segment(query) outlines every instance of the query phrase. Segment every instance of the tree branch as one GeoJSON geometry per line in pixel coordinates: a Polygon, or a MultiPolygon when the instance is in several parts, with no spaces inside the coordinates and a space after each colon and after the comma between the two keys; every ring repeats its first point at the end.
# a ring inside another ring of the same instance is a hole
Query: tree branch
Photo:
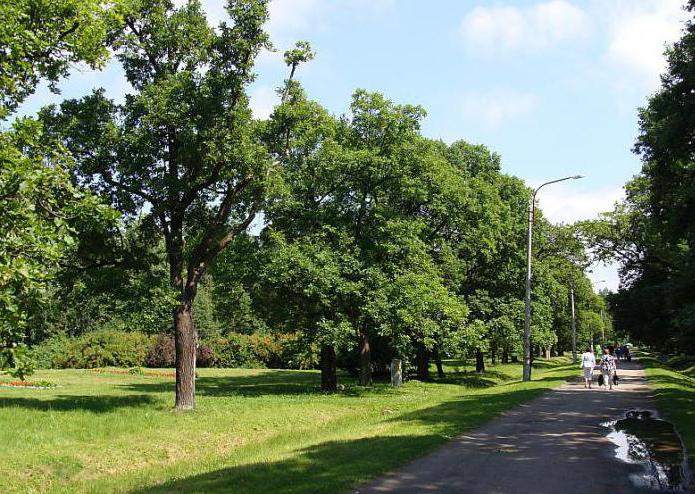
{"type": "Polygon", "coordinates": [[[129,17],[130,18],[126,18],[126,23],[131,30],[136,36],[140,42],[143,51],[147,57],[153,69],[156,74],[161,74],[161,67],[154,56],[145,48],[146,40],[142,32],[136,28],[135,24],[133,19],[129,17]]]}

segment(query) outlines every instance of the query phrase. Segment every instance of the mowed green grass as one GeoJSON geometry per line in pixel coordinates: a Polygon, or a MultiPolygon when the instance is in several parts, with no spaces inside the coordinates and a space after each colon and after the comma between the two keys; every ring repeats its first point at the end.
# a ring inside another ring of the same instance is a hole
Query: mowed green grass
{"type": "Polygon", "coordinates": [[[658,408],[664,418],[672,422],[681,436],[689,456],[690,465],[695,467],[695,367],[685,365],[681,372],[660,363],[651,356],[641,356],[640,362],[644,365],[649,384],[655,389],[655,396],[658,408]]]}
{"type": "MultiPolygon", "coordinates": [[[[59,388],[41,390],[0,388],[0,493],[26,492],[245,493],[318,493],[346,491],[364,481],[432,450],[451,438],[481,424],[577,374],[576,368],[560,358],[549,361],[538,360],[532,383],[521,383],[519,365],[497,365],[482,377],[465,370],[440,381],[424,383],[412,380],[397,390],[380,383],[367,389],[349,385],[337,395],[320,393],[318,372],[308,371],[221,369],[199,369],[197,409],[193,414],[173,412],[173,378],[98,374],[77,370],[38,371],[31,379],[55,382],[59,388]]],[[[343,384],[352,381],[344,375],[343,384]]]]}

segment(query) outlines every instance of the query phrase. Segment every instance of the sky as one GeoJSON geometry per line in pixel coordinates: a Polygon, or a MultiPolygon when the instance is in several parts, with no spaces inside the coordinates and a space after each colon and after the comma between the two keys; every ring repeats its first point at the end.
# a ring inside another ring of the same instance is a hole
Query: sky
{"type": "MultiPolygon", "coordinates": [[[[524,178],[532,187],[559,177],[581,174],[586,178],[549,186],[539,194],[539,203],[546,216],[556,223],[594,218],[622,198],[622,185],[640,170],[640,160],[630,151],[637,135],[637,110],[659,86],[659,74],[664,70],[664,46],[678,39],[684,18],[683,0],[435,0],[272,0],[267,28],[277,51],[260,54],[256,67],[258,77],[249,90],[255,117],[267,117],[278,100],[275,90],[287,75],[281,54],[298,40],[308,40],[317,54],[315,60],[299,68],[298,77],[309,94],[337,115],[345,112],[356,87],[380,92],[399,103],[421,104],[429,113],[423,124],[423,134],[449,142],[460,139],[484,145],[501,155],[504,172],[524,178]]],[[[95,87],[105,87],[107,95],[119,101],[131,89],[115,60],[100,72],[76,69],[60,86],[62,95],[52,95],[44,86],[23,105],[21,113],[32,114],[45,104],[88,94],[95,87]]],[[[590,274],[596,288],[618,288],[617,266],[596,266],[590,274]]],[[[202,0],[210,21],[215,24],[226,17],[222,0],[202,0]]]]}

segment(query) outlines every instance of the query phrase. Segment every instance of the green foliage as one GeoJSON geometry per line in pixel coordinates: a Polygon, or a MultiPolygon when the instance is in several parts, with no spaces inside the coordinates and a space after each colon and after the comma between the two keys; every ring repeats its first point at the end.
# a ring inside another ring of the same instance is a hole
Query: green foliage
{"type": "Polygon", "coordinates": [[[315,348],[308,347],[295,335],[280,334],[276,335],[268,335],[256,334],[250,335],[230,333],[230,334],[205,340],[201,343],[211,351],[208,367],[231,367],[254,368],[262,367],[307,369],[315,367],[317,360],[315,348]]]}
{"type": "MultiPolygon", "coordinates": [[[[61,145],[45,141],[42,126],[29,119],[20,119],[14,123],[12,130],[0,132],[0,229],[4,232],[0,243],[0,369],[10,366],[15,374],[25,376],[32,371],[23,346],[28,327],[46,299],[47,289],[59,262],[65,258],[74,244],[75,224],[100,218],[106,221],[115,218],[93,196],[84,193],[70,181],[68,170],[73,163],[61,145]]],[[[0,101],[0,121],[4,121],[28,95],[32,94],[41,79],[45,78],[53,90],[60,77],[65,76],[71,63],[84,62],[94,67],[103,63],[107,55],[105,37],[110,25],[117,17],[114,3],[88,0],[29,1],[17,0],[0,5],[0,101]]]]}
{"type": "Polygon", "coordinates": [[[690,16],[684,26],[681,38],[666,50],[667,68],[661,79],[661,87],[639,112],[640,133],[634,150],[643,160],[642,172],[626,185],[626,200],[600,221],[585,225],[587,238],[600,255],[621,262],[621,289],[609,298],[617,328],[634,339],[659,348],[690,352],[695,351],[695,226],[695,141],[693,137],[695,106],[692,90],[695,78],[695,3],[691,0],[684,7],[690,16]]]}
{"type": "MultiPolygon", "coordinates": [[[[26,278],[3,286],[3,245],[0,239],[0,314],[7,314],[6,342],[39,341],[57,333],[78,336],[63,348],[68,366],[127,358],[109,358],[116,341],[94,340],[97,355],[80,360],[73,354],[93,334],[177,334],[193,345],[188,324],[172,329],[171,311],[191,317],[201,340],[197,355],[204,365],[314,367],[319,348],[329,346],[343,363],[360,353],[359,368],[383,370],[394,355],[403,358],[406,368],[443,355],[465,356],[476,349],[511,355],[519,350],[523,321],[524,241],[529,190],[521,180],[502,174],[500,155],[462,140],[449,145],[423,137],[420,126],[426,111],[419,106],[395,104],[382,94],[356,90],[346,114],[337,118],[307,96],[294,77],[298,65],[315,58],[310,45],[302,41],[284,55],[290,73],[279,93],[282,99],[269,120],[252,120],[246,92],[258,52],[272,47],[262,27],[268,16],[265,0],[230,0],[225,5],[230,18],[213,29],[197,0],[178,6],[168,0],[122,0],[106,9],[93,3],[93,25],[74,28],[89,39],[75,54],[93,65],[101,61],[104,31],[134,90],[121,105],[108,99],[104,90],[42,110],[39,123],[23,120],[7,148],[19,168],[6,179],[10,185],[38,169],[36,193],[12,205],[11,227],[29,226],[21,245],[40,239],[41,252],[24,255],[34,263],[26,278]],[[84,207],[97,204],[93,197],[74,187],[83,183],[123,214],[117,225],[107,211],[88,216],[84,207]],[[266,221],[259,239],[245,233],[261,210],[266,221]],[[35,205],[68,211],[67,219],[57,221],[35,205]],[[50,309],[35,310],[42,298],[50,301],[50,309]],[[55,196],[55,205],[43,197],[48,189],[55,196]],[[60,166],[43,167],[48,157],[60,166]]],[[[569,286],[575,286],[581,336],[594,330],[600,305],[583,273],[587,257],[573,227],[551,225],[539,214],[536,226],[532,333],[535,346],[565,348],[569,345],[569,286]]],[[[171,336],[158,336],[131,365],[173,365],[171,336]]],[[[50,78],[66,69],[56,61],[55,69],[37,69],[50,78]]],[[[32,352],[47,363],[50,348],[32,352]]],[[[55,338],[46,346],[58,349],[64,340],[55,338]]],[[[56,53],[69,54],[72,45],[61,45],[56,53]]],[[[16,277],[21,265],[5,268],[16,277]]]]}
{"type": "MultiPolygon", "coordinates": [[[[180,409],[193,409],[196,330],[192,320],[193,306],[201,281],[219,253],[248,228],[262,207],[272,182],[274,159],[259,139],[245,90],[254,79],[253,64],[261,50],[272,48],[263,26],[268,17],[267,0],[228,0],[224,6],[229,18],[214,28],[209,25],[199,0],[191,0],[178,7],[169,0],[124,0],[121,26],[112,33],[111,46],[135,92],[126,96],[125,104],[116,104],[99,89],[90,96],[42,110],[41,118],[54,137],[62,142],[77,160],[74,177],[105,197],[129,219],[138,217],[163,240],[169,271],[169,283],[176,297],[171,307],[175,329],[178,371],[176,402],[180,409]]],[[[210,317],[204,323],[214,325],[210,317]]]]}
{"type": "Polygon", "coordinates": [[[83,62],[93,67],[100,67],[107,57],[106,35],[118,18],[116,3],[102,0],[14,0],[0,3],[0,44],[3,48],[0,58],[0,121],[12,111],[28,96],[32,94],[41,79],[47,80],[51,89],[55,91],[58,80],[67,75],[72,64],[83,62]]]}
{"type": "MultiPolygon", "coordinates": [[[[160,368],[174,366],[175,360],[174,338],[164,334],[150,336],[137,331],[103,329],[89,332],[78,337],[54,336],[31,348],[27,361],[36,363],[39,368],[96,368],[112,366],[133,368],[148,367],[160,368]]],[[[304,369],[314,368],[317,363],[317,348],[300,339],[298,335],[288,334],[244,334],[230,333],[225,336],[213,336],[201,340],[198,349],[201,367],[283,368],[304,369]]]]}
{"type": "Polygon", "coordinates": [[[152,340],[149,336],[136,332],[128,332],[112,330],[97,330],[77,338],[62,340],[66,345],[62,348],[54,343],[56,351],[51,357],[51,368],[95,368],[111,366],[124,367],[135,367],[144,366],[148,348],[152,340]]]}
{"type": "MultiPolygon", "coordinates": [[[[19,355],[27,332],[40,316],[48,301],[49,289],[60,263],[66,259],[74,249],[78,225],[88,222],[107,223],[115,221],[116,213],[105,206],[94,196],[79,189],[71,183],[68,172],[72,162],[61,147],[41,144],[42,126],[36,122],[26,118],[16,122],[12,131],[0,133],[0,228],[4,233],[0,240],[0,351],[6,354],[5,362],[12,366],[18,366],[25,359],[19,355]]],[[[29,371],[28,364],[22,363],[24,375],[29,371]]]]}

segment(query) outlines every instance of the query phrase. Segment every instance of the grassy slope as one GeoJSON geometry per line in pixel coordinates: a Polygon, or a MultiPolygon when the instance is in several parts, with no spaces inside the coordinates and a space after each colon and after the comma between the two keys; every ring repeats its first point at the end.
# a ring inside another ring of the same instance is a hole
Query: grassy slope
{"type": "Polygon", "coordinates": [[[691,466],[695,466],[695,367],[683,367],[683,373],[660,363],[654,358],[647,356],[641,356],[640,361],[645,367],[645,371],[649,382],[656,391],[656,399],[659,410],[665,418],[673,423],[684,441],[688,454],[691,466]]]}
{"type": "Polygon", "coordinates": [[[520,366],[498,365],[482,378],[469,372],[439,382],[423,383],[411,381],[397,391],[381,384],[366,390],[350,386],[338,395],[324,395],[317,389],[318,373],[311,371],[201,369],[198,381],[198,409],[192,415],[172,412],[173,383],[171,378],[96,374],[75,370],[38,372],[33,378],[51,381],[62,386],[51,390],[28,390],[0,388],[0,439],[3,460],[0,464],[0,492],[136,492],[140,493],[189,492],[283,492],[292,493],[333,492],[347,489],[382,472],[428,452],[450,438],[472,428],[564,381],[577,370],[562,360],[540,361],[532,383],[519,383],[520,366]]]}

